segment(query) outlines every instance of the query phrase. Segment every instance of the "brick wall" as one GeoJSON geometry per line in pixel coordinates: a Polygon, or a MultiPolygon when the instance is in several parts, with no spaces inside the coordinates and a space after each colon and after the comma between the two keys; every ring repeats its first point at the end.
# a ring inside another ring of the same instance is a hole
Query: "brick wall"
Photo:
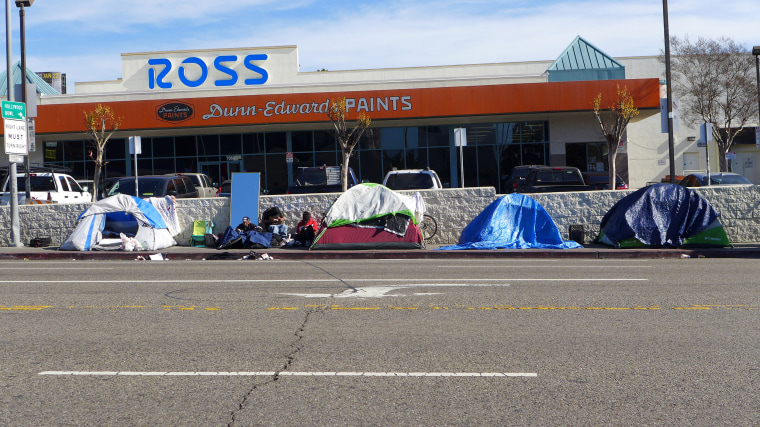
{"type": "MultiPolygon", "coordinates": [[[[457,242],[462,229],[489,204],[499,196],[492,187],[433,190],[421,191],[429,213],[438,220],[438,231],[431,244],[453,244],[457,242]]],[[[589,192],[536,194],[531,196],[543,206],[554,220],[564,238],[568,238],[568,227],[573,224],[583,224],[586,232],[586,241],[590,242],[598,235],[600,222],[605,213],[621,198],[632,191],[589,192]]],[[[745,187],[720,187],[696,189],[721,213],[721,220],[732,243],[760,242],[760,186],[745,187]]],[[[60,245],[68,236],[75,226],[77,217],[89,204],[43,205],[19,206],[19,215],[21,234],[20,241],[27,246],[30,239],[37,237],[51,237],[54,246],[60,245]]],[[[211,219],[216,223],[215,232],[220,233],[230,224],[229,217],[230,207],[228,198],[178,199],[177,209],[182,231],[176,239],[180,245],[188,245],[193,221],[200,219],[211,219]]],[[[286,214],[286,225],[295,226],[304,210],[309,210],[316,216],[321,215],[340,194],[331,194],[260,196],[260,211],[274,205],[280,206],[286,214]]],[[[10,206],[2,206],[0,210],[0,246],[10,246],[12,242],[11,233],[10,206]]]]}

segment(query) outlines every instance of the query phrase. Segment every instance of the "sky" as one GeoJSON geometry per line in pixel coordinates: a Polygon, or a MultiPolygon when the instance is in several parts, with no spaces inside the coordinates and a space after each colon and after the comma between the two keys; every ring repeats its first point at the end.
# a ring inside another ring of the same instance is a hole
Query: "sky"
{"type": "MultiPolygon", "coordinates": [[[[121,78],[121,53],[201,49],[282,46],[298,45],[300,71],[366,69],[555,60],[578,35],[613,57],[659,55],[664,48],[663,2],[659,0],[618,1],[614,0],[559,1],[553,0],[236,0],[37,0],[25,12],[27,67],[34,71],[59,71],[67,74],[68,93],[74,93],[74,82],[114,80],[121,78]]],[[[728,37],[749,49],[760,44],[760,0],[668,0],[670,35],[692,39],[728,37]]],[[[19,12],[11,1],[13,63],[20,60],[19,12]]]]}

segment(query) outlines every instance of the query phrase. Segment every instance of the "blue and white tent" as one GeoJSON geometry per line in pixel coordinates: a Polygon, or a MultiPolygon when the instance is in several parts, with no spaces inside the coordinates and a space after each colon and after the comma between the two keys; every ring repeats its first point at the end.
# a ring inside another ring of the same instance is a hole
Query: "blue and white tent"
{"type": "Polygon", "coordinates": [[[83,251],[117,249],[121,249],[121,238],[104,239],[104,235],[110,231],[115,236],[122,234],[132,237],[138,242],[143,250],[158,250],[178,244],[173,237],[179,234],[180,229],[174,202],[170,197],[142,199],[127,195],[121,194],[104,199],[92,204],[89,208],[79,215],[75,229],[58,249],[83,251]]]}

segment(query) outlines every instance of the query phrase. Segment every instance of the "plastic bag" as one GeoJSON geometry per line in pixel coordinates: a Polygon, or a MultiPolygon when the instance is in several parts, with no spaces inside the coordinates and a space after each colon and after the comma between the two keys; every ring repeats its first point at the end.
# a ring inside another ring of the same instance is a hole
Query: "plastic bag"
{"type": "Polygon", "coordinates": [[[126,236],[124,233],[120,233],[120,236],[122,243],[121,249],[125,251],[138,251],[143,250],[143,248],[139,241],[138,242],[135,238],[126,236]]]}

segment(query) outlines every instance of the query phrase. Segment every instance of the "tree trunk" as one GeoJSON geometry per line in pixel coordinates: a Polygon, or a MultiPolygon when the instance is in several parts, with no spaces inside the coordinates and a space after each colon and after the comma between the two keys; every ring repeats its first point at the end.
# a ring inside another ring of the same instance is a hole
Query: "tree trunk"
{"type": "Polygon", "coordinates": [[[352,149],[347,149],[343,151],[343,158],[341,166],[341,182],[342,192],[346,192],[348,188],[347,186],[348,182],[347,175],[349,165],[349,161],[352,149]]]}
{"type": "Polygon", "coordinates": [[[96,202],[98,200],[99,186],[100,178],[102,167],[103,149],[97,149],[95,164],[95,168],[93,178],[93,185],[92,202],[96,202]]]}
{"type": "Polygon", "coordinates": [[[608,190],[616,190],[616,164],[617,144],[608,143],[608,159],[609,179],[608,190]]]}

